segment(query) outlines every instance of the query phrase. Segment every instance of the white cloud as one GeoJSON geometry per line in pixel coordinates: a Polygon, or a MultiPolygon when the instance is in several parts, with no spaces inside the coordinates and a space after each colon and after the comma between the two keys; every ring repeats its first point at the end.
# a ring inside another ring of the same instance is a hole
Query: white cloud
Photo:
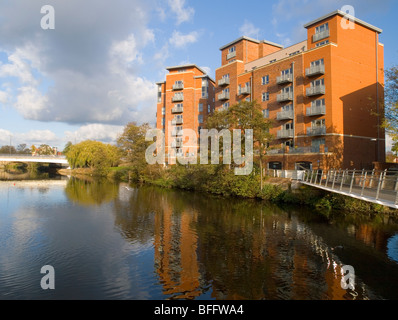
{"type": "Polygon", "coordinates": [[[211,68],[210,67],[202,66],[203,67],[199,67],[204,70],[207,75],[210,75],[211,71],[211,68]]]}
{"type": "MultiPolygon", "coordinates": [[[[37,16],[24,12],[35,12],[37,4],[27,0],[16,0],[9,4],[0,3],[0,51],[7,54],[8,62],[0,64],[0,81],[10,82],[9,93],[14,99],[7,101],[26,119],[44,121],[56,121],[74,124],[97,123],[101,122],[121,125],[130,121],[143,122],[155,120],[156,96],[155,85],[140,75],[140,69],[147,58],[144,52],[147,46],[155,42],[155,32],[147,27],[149,13],[155,0],[142,1],[138,0],[114,0],[111,6],[97,6],[94,0],[79,1],[75,0],[57,3],[56,20],[56,29],[52,32],[45,32],[38,27],[37,16]]],[[[0,102],[6,101],[7,96],[1,92],[0,102]]]]}
{"type": "Polygon", "coordinates": [[[115,143],[118,135],[122,133],[124,128],[123,126],[118,126],[99,124],[90,124],[81,127],[75,131],[65,131],[65,140],[73,143],[77,142],[78,143],[85,140],[95,140],[110,143],[115,143]]]}
{"type": "Polygon", "coordinates": [[[0,91],[0,104],[6,104],[8,102],[9,98],[9,93],[5,91],[0,91]]]}
{"type": "Polygon", "coordinates": [[[193,18],[195,11],[192,7],[185,7],[185,0],[168,0],[168,3],[172,12],[176,14],[177,19],[176,24],[178,25],[182,23],[190,20],[193,18]]]}
{"type": "Polygon", "coordinates": [[[252,23],[246,20],[245,20],[244,24],[239,28],[239,31],[242,36],[246,36],[251,37],[258,39],[259,37],[259,35],[260,29],[255,27],[252,23]]]}
{"type": "Polygon", "coordinates": [[[174,31],[170,39],[169,40],[170,44],[171,44],[177,48],[180,48],[184,47],[189,44],[197,42],[199,37],[199,33],[195,31],[193,31],[187,34],[183,34],[177,31],[174,31]]]}

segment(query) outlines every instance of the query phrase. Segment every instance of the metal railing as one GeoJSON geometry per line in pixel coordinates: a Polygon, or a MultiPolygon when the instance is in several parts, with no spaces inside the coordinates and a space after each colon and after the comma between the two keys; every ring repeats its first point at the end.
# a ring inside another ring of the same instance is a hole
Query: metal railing
{"type": "Polygon", "coordinates": [[[230,78],[228,77],[225,77],[221,78],[219,81],[218,79],[218,84],[219,86],[228,85],[230,84],[230,78]]]}
{"type": "Polygon", "coordinates": [[[293,119],[294,115],[293,110],[285,110],[287,111],[282,111],[277,113],[277,120],[280,120],[293,119]]]}
{"type": "Polygon", "coordinates": [[[316,86],[310,87],[306,89],[306,94],[307,96],[311,96],[325,94],[325,86],[323,85],[318,85],[316,86]]]}
{"type": "Polygon", "coordinates": [[[332,169],[327,171],[318,169],[320,170],[307,170],[302,181],[307,184],[317,187],[341,193],[366,200],[398,208],[398,171],[394,170],[350,170],[332,169]]]}
{"type": "Polygon", "coordinates": [[[329,29],[323,31],[322,32],[316,33],[313,36],[313,42],[315,42],[325,38],[329,37],[330,33],[329,34],[329,29]]]}
{"type": "Polygon", "coordinates": [[[326,114],[326,107],[327,106],[323,105],[314,106],[316,105],[309,107],[307,107],[306,111],[306,115],[309,116],[322,115],[326,114]]]}
{"type": "Polygon", "coordinates": [[[313,76],[326,73],[325,72],[325,65],[324,64],[320,64],[318,65],[309,67],[311,68],[306,68],[305,72],[306,76],[310,77],[313,76]]]}
{"type": "Polygon", "coordinates": [[[277,84],[281,84],[286,83],[293,82],[293,74],[291,73],[287,73],[277,77],[276,80],[277,84]]]}
{"type": "Polygon", "coordinates": [[[288,101],[292,101],[293,99],[293,93],[291,92],[283,92],[285,93],[281,93],[277,95],[277,101],[279,102],[288,101]]]}

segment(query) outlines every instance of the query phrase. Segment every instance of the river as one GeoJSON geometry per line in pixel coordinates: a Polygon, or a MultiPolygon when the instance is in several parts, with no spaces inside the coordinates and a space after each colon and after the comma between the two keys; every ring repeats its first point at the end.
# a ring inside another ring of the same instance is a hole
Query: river
{"type": "Polygon", "coordinates": [[[82,180],[64,177],[35,180],[0,180],[0,299],[161,299],[294,299],[327,300],[398,299],[398,225],[396,219],[388,216],[366,216],[349,213],[333,213],[327,218],[318,212],[299,207],[280,207],[253,200],[229,199],[198,193],[163,189],[151,186],[138,186],[101,180],[82,180]],[[39,272],[45,264],[53,267],[55,288],[44,290],[40,282],[46,274],[39,272]],[[342,289],[342,267],[352,266],[351,279],[345,282],[353,287],[342,289]]]}

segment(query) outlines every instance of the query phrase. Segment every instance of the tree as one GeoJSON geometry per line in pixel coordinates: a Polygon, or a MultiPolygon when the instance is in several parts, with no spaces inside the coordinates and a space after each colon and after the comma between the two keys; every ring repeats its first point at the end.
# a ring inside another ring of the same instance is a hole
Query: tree
{"type": "Polygon", "coordinates": [[[113,145],[103,143],[98,141],[87,140],[74,145],[71,145],[65,154],[68,161],[72,168],[87,168],[96,169],[98,172],[104,170],[109,167],[117,166],[120,158],[119,151],[117,147],[113,145]]]}
{"type": "Polygon", "coordinates": [[[29,154],[31,152],[29,148],[28,149],[26,144],[19,144],[17,147],[16,151],[18,152],[16,153],[23,154],[29,154]]]}
{"type": "Polygon", "coordinates": [[[73,145],[71,141],[68,141],[65,146],[62,152],[65,156],[66,155],[71,147],[73,145]]]}
{"type": "Polygon", "coordinates": [[[39,155],[53,155],[54,153],[54,149],[48,145],[46,144],[42,144],[37,150],[39,155]]]}
{"type": "Polygon", "coordinates": [[[254,142],[253,150],[258,155],[260,171],[260,187],[263,188],[263,160],[269,143],[272,139],[272,135],[268,132],[272,124],[270,120],[265,118],[264,117],[261,105],[254,101],[250,102],[246,101],[239,102],[241,103],[236,104],[225,110],[217,111],[208,118],[206,127],[209,129],[214,128],[218,130],[225,129],[241,129],[243,138],[245,128],[246,129],[253,129],[253,144],[254,142]]]}
{"type": "Polygon", "coordinates": [[[383,125],[385,128],[388,134],[392,137],[393,141],[398,141],[398,66],[395,66],[385,71],[386,78],[385,93],[385,116],[383,125]]]}
{"type": "Polygon", "coordinates": [[[131,122],[126,125],[122,134],[118,137],[117,142],[118,147],[122,150],[123,158],[134,168],[134,172],[138,180],[147,165],[145,157],[145,153],[147,149],[153,142],[149,141],[145,141],[146,132],[151,129],[150,125],[147,123],[138,126],[135,122],[131,122]]]}
{"type": "Polygon", "coordinates": [[[17,152],[15,148],[16,147],[10,146],[6,145],[8,146],[2,146],[0,149],[0,154],[16,154],[17,152]]]}

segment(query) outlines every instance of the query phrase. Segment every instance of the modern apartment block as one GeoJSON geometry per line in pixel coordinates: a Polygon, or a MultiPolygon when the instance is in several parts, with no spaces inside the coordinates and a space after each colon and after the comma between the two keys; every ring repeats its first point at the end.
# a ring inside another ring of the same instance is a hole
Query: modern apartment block
{"type": "Polygon", "coordinates": [[[205,99],[201,100],[202,79],[207,79],[210,88],[215,84],[201,69],[194,66],[186,67],[184,72],[179,72],[180,67],[169,68],[166,82],[159,84],[159,99],[158,103],[157,128],[167,129],[167,121],[175,116],[171,109],[178,106],[171,98],[180,92],[184,93],[184,124],[196,130],[202,125],[197,121],[199,115],[203,114],[203,122],[213,109],[227,108],[243,100],[255,101],[262,106],[264,117],[272,120],[273,125],[270,132],[275,137],[268,149],[265,166],[272,169],[321,168],[340,168],[359,169],[371,167],[373,162],[385,162],[385,133],[381,126],[383,111],[384,63],[384,47],[379,41],[379,35],[382,30],[356,18],[350,16],[352,24],[348,24],[345,14],[338,10],[303,25],[307,30],[307,39],[287,48],[271,42],[252,39],[244,36],[221,47],[221,65],[216,71],[215,96],[211,95],[211,89],[205,99]],[[172,87],[179,80],[184,80],[184,89],[176,89],[172,87]],[[200,110],[200,102],[204,106],[200,110]]]}
{"type": "Polygon", "coordinates": [[[183,135],[183,130],[188,128],[194,130],[198,134],[209,114],[214,111],[214,102],[215,84],[214,80],[207,75],[204,70],[193,64],[177,66],[166,68],[169,72],[166,76],[166,81],[157,83],[158,88],[157,105],[157,128],[162,129],[165,135],[166,155],[166,162],[167,162],[171,146],[175,150],[175,154],[171,153],[172,156],[183,155],[183,144],[188,142],[183,135]]]}

